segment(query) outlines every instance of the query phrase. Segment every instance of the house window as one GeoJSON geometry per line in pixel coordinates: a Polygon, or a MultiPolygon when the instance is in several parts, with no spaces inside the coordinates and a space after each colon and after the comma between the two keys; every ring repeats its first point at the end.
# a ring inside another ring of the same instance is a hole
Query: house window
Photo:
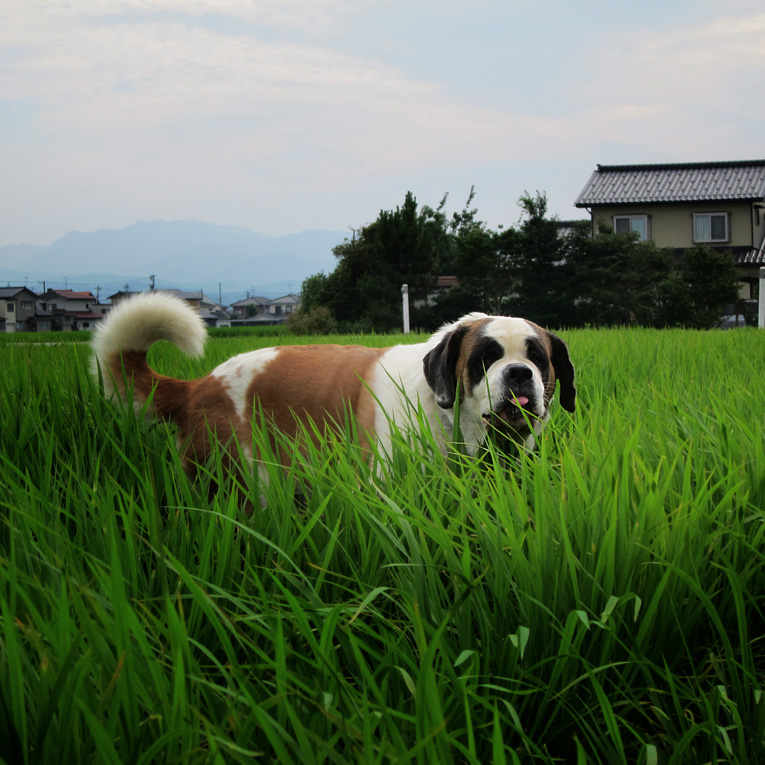
{"type": "Polygon", "coordinates": [[[705,214],[693,214],[694,235],[693,240],[697,243],[720,242],[727,242],[729,239],[729,234],[728,213],[709,213],[705,214]]]}
{"type": "Polygon", "coordinates": [[[31,310],[33,306],[32,302],[30,301],[22,301],[21,306],[22,310],[31,310]]]}
{"type": "Polygon", "coordinates": [[[614,227],[615,233],[620,234],[633,232],[637,232],[641,241],[645,241],[650,239],[650,234],[649,219],[647,215],[633,215],[631,216],[614,216],[614,227]]]}
{"type": "Polygon", "coordinates": [[[15,311],[15,303],[9,301],[6,305],[6,312],[9,313],[14,313],[15,311]]]}

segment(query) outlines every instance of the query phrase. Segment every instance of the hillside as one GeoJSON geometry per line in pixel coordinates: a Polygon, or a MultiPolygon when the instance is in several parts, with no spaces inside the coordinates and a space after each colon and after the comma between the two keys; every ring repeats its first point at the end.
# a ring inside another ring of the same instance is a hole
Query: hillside
{"type": "Polygon", "coordinates": [[[218,292],[219,284],[225,292],[242,293],[248,290],[257,293],[298,291],[305,278],[322,270],[331,271],[334,267],[333,247],[342,242],[347,234],[337,231],[313,230],[276,237],[265,236],[243,227],[217,225],[196,220],[170,221],[141,221],[122,229],[106,229],[90,232],[71,231],[48,246],[17,244],[0,247],[0,283],[28,284],[32,289],[40,289],[35,283],[45,280],[48,286],[86,288],[94,289],[97,283],[108,290],[117,290],[127,283],[133,290],[148,287],[150,275],[155,275],[157,285],[218,292]]]}

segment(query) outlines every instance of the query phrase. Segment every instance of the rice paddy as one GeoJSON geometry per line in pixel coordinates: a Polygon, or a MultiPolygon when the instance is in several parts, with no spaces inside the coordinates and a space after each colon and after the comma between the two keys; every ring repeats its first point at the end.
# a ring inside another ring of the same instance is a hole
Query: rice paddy
{"type": "MultiPolygon", "coordinates": [[[[535,452],[505,462],[490,451],[480,463],[433,452],[431,435],[399,441],[390,460],[364,461],[352,429],[303,455],[295,451],[292,471],[269,465],[267,484],[254,475],[229,477],[216,459],[197,483],[188,481],[179,464],[172,429],[107,402],[90,374],[86,344],[1,343],[0,356],[0,761],[6,763],[695,763],[765,763],[765,446],[765,336],[757,330],[708,332],[613,329],[563,332],[577,370],[578,406],[573,416],[557,406],[535,452]]],[[[198,377],[232,354],[275,342],[251,336],[213,337],[202,360],[188,360],[167,345],[152,349],[152,364],[166,375],[198,377]]],[[[268,452],[268,438],[256,427],[254,438],[268,452]]],[[[364,338],[380,346],[405,338],[364,338]]]]}

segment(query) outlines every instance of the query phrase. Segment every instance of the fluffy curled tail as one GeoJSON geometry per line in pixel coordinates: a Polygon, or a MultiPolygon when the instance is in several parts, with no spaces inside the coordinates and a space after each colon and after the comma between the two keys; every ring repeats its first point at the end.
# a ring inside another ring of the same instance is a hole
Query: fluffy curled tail
{"type": "Polygon", "coordinates": [[[206,335],[205,324],[193,308],[179,298],[160,292],[149,292],[138,294],[118,304],[96,330],[91,344],[94,355],[92,366],[95,375],[100,367],[106,393],[116,392],[124,401],[126,397],[126,383],[132,383],[136,408],[142,407],[154,390],[153,408],[156,415],[172,417],[184,400],[183,389],[187,386],[187,382],[159,375],[150,368],[146,358],[149,347],[159,340],[169,341],[189,356],[202,356],[206,335]]]}

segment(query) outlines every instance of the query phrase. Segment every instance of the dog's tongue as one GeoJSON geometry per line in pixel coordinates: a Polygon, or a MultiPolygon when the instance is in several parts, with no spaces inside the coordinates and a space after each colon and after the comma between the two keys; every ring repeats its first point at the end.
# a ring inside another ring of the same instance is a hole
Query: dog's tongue
{"type": "Polygon", "coordinates": [[[529,400],[527,397],[523,396],[516,396],[515,399],[515,403],[519,406],[524,406],[528,404],[529,400]]]}

